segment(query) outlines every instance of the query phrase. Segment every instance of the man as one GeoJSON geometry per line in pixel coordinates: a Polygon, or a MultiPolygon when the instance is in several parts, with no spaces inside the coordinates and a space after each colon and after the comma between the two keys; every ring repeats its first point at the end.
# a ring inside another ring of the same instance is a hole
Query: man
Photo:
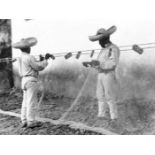
{"type": "Polygon", "coordinates": [[[100,46],[101,44],[102,49],[99,55],[98,56],[98,60],[99,64],[97,67],[98,71],[98,75],[97,88],[96,94],[98,101],[98,117],[101,117],[106,118],[107,110],[109,109],[111,120],[117,120],[118,116],[116,101],[116,95],[114,91],[116,87],[115,87],[117,83],[115,71],[119,62],[120,52],[119,48],[110,41],[110,35],[111,35],[116,31],[116,27],[114,26],[112,26],[112,27],[107,30],[106,30],[102,28],[98,30],[96,35],[95,36],[91,36],[89,37],[90,41],[99,41],[100,46]]]}
{"type": "Polygon", "coordinates": [[[49,54],[46,54],[45,59],[46,60],[38,61],[36,60],[34,56],[30,55],[31,49],[31,47],[37,44],[37,39],[35,38],[25,38],[27,39],[22,39],[21,41],[14,44],[13,47],[17,49],[20,49],[22,53],[21,52],[21,56],[19,59],[19,71],[22,78],[22,82],[23,98],[21,113],[22,128],[23,127],[27,127],[31,128],[39,126],[40,124],[41,123],[37,122],[35,117],[36,109],[38,101],[37,95],[38,91],[38,79],[39,71],[42,71],[48,65],[47,60],[49,58],[49,54]]]}

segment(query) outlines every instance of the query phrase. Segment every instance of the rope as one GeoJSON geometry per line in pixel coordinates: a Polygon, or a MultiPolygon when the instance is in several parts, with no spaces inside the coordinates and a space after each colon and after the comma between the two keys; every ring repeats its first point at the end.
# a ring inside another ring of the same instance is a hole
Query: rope
{"type": "MultiPolygon", "coordinates": [[[[155,43],[140,43],[142,44],[138,44],[138,46],[145,46],[150,45],[154,45],[155,43]]],[[[121,45],[120,48],[130,47],[134,45],[121,45]]]]}
{"type": "MultiPolygon", "coordinates": [[[[42,118],[38,117],[37,119],[36,117],[37,121],[44,122],[42,123],[48,122],[55,125],[67,125],[71,128],[74,129],[78,129],[91,131],[103,134],[104,135],[118,135],[118,134],[113,132],[100,127],[91,127],[82,123],[78,123],[73,121],[66,121],[54,120],[46,118],[42,118]]],[[[20,118],[20,114],[13,112],[0,110],[0,114],[8,116],[11,116],[15,117],[20,118]]]]}
{"type": "MultiPolygon", "coordinates": [[[[73,52],[69,52],[72,53],[72,57],[73,56],[77,55],[78,52],[82,52],[80,53],[84,55],[89,55],[91,51],[99,52],[101,49],[102,48],[98,49],[94,49],[84,50],[73,52]]],[[[149,47],[142,47],[142,49],[150,49],[155,48],[155,47],[155,43],[144,43],[142,44],[136,44],[139,46],[147,46],[149,47]],[[154,45],[154,46],[148,46],[149,45],[154,45]]],[[[130,47],[133,45],[122,45],[124,46],[119,46],[121,52],[122,51],[130,51],[134,50],[130,47]],[[126,49],[121,49],[121,48],[125,48],[126,49]]],[[[11,59],[13,58],[2,58],[0,59],[0,63],[9,62],[13,61],[13,59],[17,59],[20,57],[14,57],[16,58],[11,59]]],[[[54,56],[57,57],[61,57],[66,56],[64,55],[68,53],[66,52],[62,53],[55,53],[54,56]]],[[[37,57],[40,55],[35,55],[33,56],[37,57]]]]}

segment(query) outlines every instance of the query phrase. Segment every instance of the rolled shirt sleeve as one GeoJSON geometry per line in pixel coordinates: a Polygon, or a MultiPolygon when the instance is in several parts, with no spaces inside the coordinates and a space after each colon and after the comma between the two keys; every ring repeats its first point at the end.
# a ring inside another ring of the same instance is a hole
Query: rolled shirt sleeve
{"type": "Polygon", "coordinates": [[[30,65],[34,70],[39,71],[43,71],[41,70],[45,69],[45,66],[46,68],[48,64],[47,60],[41,61],[37,61],[34,56],[31,56],[30,61],[30,65]]]}

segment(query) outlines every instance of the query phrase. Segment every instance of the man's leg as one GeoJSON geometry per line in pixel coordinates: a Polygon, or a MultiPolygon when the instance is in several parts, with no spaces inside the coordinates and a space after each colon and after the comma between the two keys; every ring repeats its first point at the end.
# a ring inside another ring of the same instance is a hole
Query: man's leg
{"type": "Polygon", "coordinates": [[[118,112],[116,102],[112,100],[110,100],[107,102],[109,106],[111,119],[114,120],[118,118],[118,112]]]}
{"type": "Polygon", "coordinates": [[[115,86],[117,83],[115,76],[115,73],[113,72],[110,73],[106,74],[103,82],[104,83],[105,93],[106,100],[109,107],[111,119],[113,120],[118,118],[118,114],[117,107],[116,96],[114,88],[115,90],[115,86]]]}
{"type": "Polygon", "coordinates": [[[106,104],[105,99],[104,87],[102,83],[102,78],[103,78],[101,74],[98,75],[97,87],[96,94],[98,101],[98,117],[106,117],[106,113],[108,108],[107,102],[106,104]]]}
{"type": "Polygon", "coordinates": [[[35,121],[36,109],[38,101],[38,95],[37,97],[38,91],[37,82],[29,82],[26,84],[27,90],[27,94],[28,98],[27,101],[27,118],[28,122],[32,122],[35,121]]]}
{"type": "Polygon", "coordinates": [[[107,111],[108,107],[106,102],[102,102],[98,101],[98,117],[107,117],[107,112],[108,110],[107,111]]]}
{"type": "Polygon", "coordinates": [[[21,120],[23,125],[27,123],[26,113],[27,109],[27,94],[26,90],[23,90],[23,99],[21,111],[21,120]]]}
{"type": "Polygon", "coordinates": [[[27,117],[28,127],[31,128],[38,127],[42,125],[40,122],[37,122],[36,117],[37,110],[38,98],[37,93],[38,95],[38,83],[36,82],[29,82],[26,84],[27,90],[27,97],[28,95],[27,104],[27,117]]]}

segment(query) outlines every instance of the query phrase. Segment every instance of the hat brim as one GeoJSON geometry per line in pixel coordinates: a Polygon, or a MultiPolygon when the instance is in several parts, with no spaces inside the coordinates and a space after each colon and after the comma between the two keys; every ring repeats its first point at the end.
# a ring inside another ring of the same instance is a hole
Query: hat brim
{"type": "Polygon", "coordinates": [[[116,26],[113,26],[111,27],[102,34],[95,35],[93,36],[89,36],[89,40],[94,42],[95,41],[101,40],[102,39],[111,35],[115,32],[116,32],[117,29],[116,26]]]}
{"type": "Polygon", "coordinates": [[[36,45],[38,41],[37,40],[36,38],[32,37],[31,38],[23,39],[19,42],[16,43],[12,45],[13,48],[20,49],[32,47],[36,45]]]}

